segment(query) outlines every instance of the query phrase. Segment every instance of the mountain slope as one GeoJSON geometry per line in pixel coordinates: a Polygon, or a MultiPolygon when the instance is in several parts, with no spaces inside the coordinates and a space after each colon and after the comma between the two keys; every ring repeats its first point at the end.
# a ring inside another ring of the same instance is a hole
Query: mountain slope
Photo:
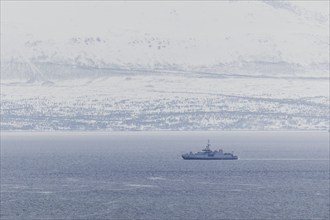
{"type": "Polygon", "coordinates": [[[114,17],[109,16],[110,21],[104,25],[99,26],[101,15],[91,20],[85,20],[77,21],[58,27],[45,24],[38,24],[38,31],[34,25],[23,25],[32,29],[22,30],[5,23],[4,29],[1,33],[2,43],[2,71],[4,78],[21,78],[17,71],[7,71],[22,68],[22,63],[19,54],[24,54],[27,69],[32,64],[39,68],[51,80],[59,78],[65,79],[72,68],[93,68],[97,73],[100,69],[149,70],[160,69],[193,71],[207,70],[207,72],[226,74],[295,76],[293,75],[316,76],[327,76],[329,67],[329,24],[328,13],[320,13],[301,7],[293,2],[266,1],[262,2],[224,2],[213,4],[209,3],[173,4],[165,3],[164,7],[157,7],[155,3],[153,10],[144,10],[137,7],[128,7],[127,11],[134,10],[128,19],[115,13],[116,18],[124,21],[113,22],[114,17]],[[71,27],[75,31],[62,32],[71,27]],[[70,68],[63,71],[64,66],[70,68]],[[56,35],[51,34],[57,30],[56,35]],[[45,30],[39,28],[44,26],[45,30]],[[153,18],[153,22],[148,21],[153,18]],[[91,30],[86,32],[86,28],[91,30]]]}
{"type": "Polygon", "coordinates": [[[329,1],[271,1],[167,2],[90,2],[12,2],[4,1],[1,5],[1,130],[17,131],[74,130],[138,131],[151,130],[329,130],[329,1]]]}

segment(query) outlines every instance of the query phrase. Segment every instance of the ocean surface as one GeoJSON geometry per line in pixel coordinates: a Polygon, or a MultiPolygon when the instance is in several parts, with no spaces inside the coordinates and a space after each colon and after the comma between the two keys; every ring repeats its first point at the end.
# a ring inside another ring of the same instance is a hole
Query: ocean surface
{"type": "Polygon", "coordinates": [[[329,219],[329,132],[150,132],[129,133],[1,133],[1,219],[199,219],[329,219]],[[182,153],[201,150],[206,144],[210,138],[212,150],[222,148],[228,152],[234,151],[240,159],[236,161],[186,161],[181,158],[182,153]]]}

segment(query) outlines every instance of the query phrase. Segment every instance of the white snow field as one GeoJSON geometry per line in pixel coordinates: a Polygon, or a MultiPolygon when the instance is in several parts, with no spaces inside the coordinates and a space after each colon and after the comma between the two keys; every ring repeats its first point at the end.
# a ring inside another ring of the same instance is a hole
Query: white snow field
{"type": "Polygon", "coordinates": [[[279,79],[231,77],[202,77],[186,75],[167,75],[154,76],[135,75],[102,77],[92,80],[69,80],[50,85],[22,84],[1,84],[2,92],[1,97],[2,101],[1,112],[2,117],[1,124],[3,130],[126,130],[216,130],[220,129],[231,130],[236,129],[275,130],[305,129],[322,130],[328,129],[329,96],[325,93],[329,88],[328,80],[321,79],[279,79]]]}
{"type": "Polygon", "coordinates": [[[215,2],[79,2],[72,3],[54,2],[1,2],[1,129],[6,131],[93,130],[121,131],[126,130],[329,130],[329,1],[221,1],[215,2]]]}

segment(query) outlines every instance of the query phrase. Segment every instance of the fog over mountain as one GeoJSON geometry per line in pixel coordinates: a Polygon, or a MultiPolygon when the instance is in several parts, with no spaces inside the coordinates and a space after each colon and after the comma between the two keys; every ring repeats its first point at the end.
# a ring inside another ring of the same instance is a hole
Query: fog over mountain
{"type": "Polygon", "coordinates": [[[219,130],[246,129],[269,130],[308,129],[329,130],[329,1],[252,1],[188,2],[1,2],[1,129],[6,130],[219,130]]]}

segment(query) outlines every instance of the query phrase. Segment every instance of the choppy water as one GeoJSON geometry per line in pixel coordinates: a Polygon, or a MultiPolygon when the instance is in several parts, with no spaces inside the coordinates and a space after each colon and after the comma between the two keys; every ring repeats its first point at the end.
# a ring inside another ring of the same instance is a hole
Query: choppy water
{"type": "Polygon", "coordinates": [[[329,219],[329,134],[313,132],[212,132],[208,133],[186,132],[150,133],[109,134],[101,133],[73,134],[1,134],[1,219],[43,219],[47,218],[66,219],[329,219]],[[213,149],[222,144],[225,151],[234,151],[241,158],[237,161],[185,161],[180,156],[183,152],[196,151],[205,146],[207,139],[211,139],[213,149]]]}

